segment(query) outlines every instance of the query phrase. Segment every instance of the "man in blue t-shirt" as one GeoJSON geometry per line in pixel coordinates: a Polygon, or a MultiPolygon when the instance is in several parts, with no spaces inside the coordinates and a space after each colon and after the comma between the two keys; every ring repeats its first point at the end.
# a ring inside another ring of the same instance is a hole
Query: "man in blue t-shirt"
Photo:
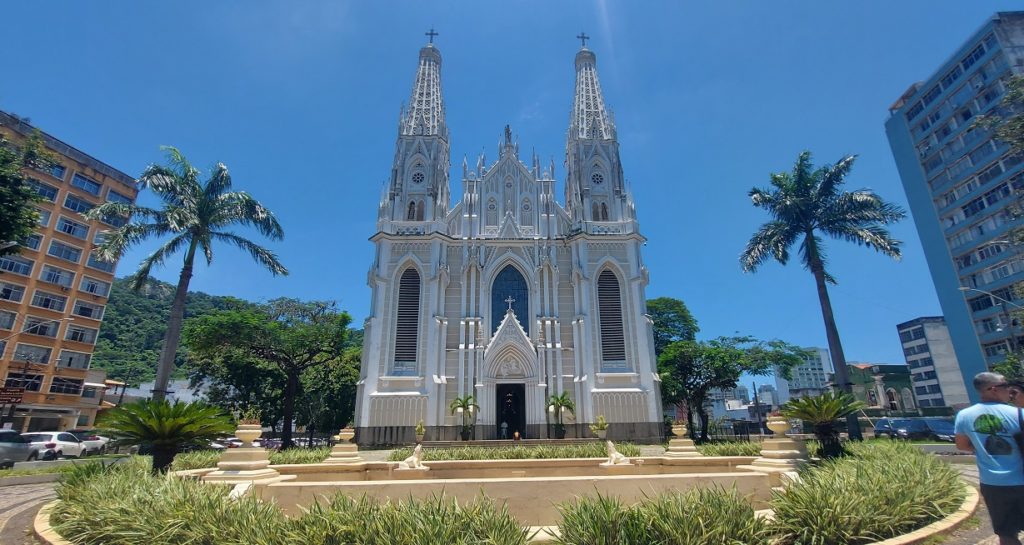
{"type": "Polygon", "coordinates": [[[1005,377],[997,373],[983,372],[975,376],[973,384],[982,401],[957,413],[955,424],[955,439],[958,449],[975,453],[979,472],[980,490],[990,514],[993,527],[1001,545],[1021,545],[1018,535],[1024,528],[1024,463],[1016,436],[1021,432],[1019,409],[1006,404],[1009,400],[1009,385],[1005,377]]]}

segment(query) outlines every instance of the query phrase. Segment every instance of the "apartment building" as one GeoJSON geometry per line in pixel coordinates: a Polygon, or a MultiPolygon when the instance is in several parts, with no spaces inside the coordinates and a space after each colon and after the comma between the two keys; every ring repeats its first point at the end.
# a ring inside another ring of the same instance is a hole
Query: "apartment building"
{"type": "Polygon", "coordinates": [[[834,371],[828,349],[816,347],[806,347],[802,349],[808,353],[803,362],[792,369],[790,378],[786,379],[780,374],[776,373],[775,379],[778,396],[777,403],[782,404],[792,398],[820,395],[829,389],[829,376],[834,371]]]}
{"type": "Polygon", "coordinates": [[[1024,73],[1024,12],[999,12],[992,17],[925,80],[912,85],[890,108],[886,131],[916,225],[965,384],[977,373],[1002,360],[1008,348],[1017,345],[1021,331],[1009,324],[1006,308],[1024,303],[1011,287],[1024,279],[1024,268],[1019,249],[1010,246],[1007,231],[1021,223],[1011,210],[1017,195],[1024,187],[1024,158],[1009,154],[1006,145],[992,138],[992,132],[974,123],[980,115],[999,113],[1008,78],[1024,73]]]}
{"type": "Polygon", "coordinates": [[[957,408],[962,408],[970,403],[965,381],[960,369],[949,332],[943,317],[921,317],[896,325],[913,384],[914,392],[920,407],[932,407],[947,406],[957,408]]]}
{"type": "MultiPolygon", "coordinates": [[[[45,133],[41,133],[45,145],[56,161],[50,170],[29,172],[30,183],[43,199],[38,203],[39,225],[35,233],[20,243],[21,252],[0,258],[0,372],[6,388],[23,388],[22,402],[14,409],[13,428],[25,431],[56,430],[92,425],[98,408],[97,400],[105,389],[103,372],[90,371],[92,353],[99,331],[114,275],[115,264],[98,261],[91,252],[107,230],[118,227],[127,220],[107,222],[89,221],[81,214],[106,201],[133,203],[137,195],[136,183],[132,177],[45,133]]],[[[0,136],[16,145],[37,130],[26,121],[0,111],[0,136]]],[[[4,413],[4,424],[10,424],[9,413],[4,413]]]]}

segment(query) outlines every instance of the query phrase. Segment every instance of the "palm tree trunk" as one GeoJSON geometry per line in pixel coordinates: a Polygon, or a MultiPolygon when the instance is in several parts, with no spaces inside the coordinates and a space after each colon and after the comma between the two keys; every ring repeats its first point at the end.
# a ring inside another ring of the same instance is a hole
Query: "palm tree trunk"
{"type": "Polygon", "coordinates": [[[152,394],[153,401],[162,401],[166,396],[170,375],[174,367],[177,349],[179,344],[183,321],[184,309],[190,281],[193,274],[193,265],[197,246],[196,241],[192,240],[188,249],[180,275],[171,309],[166,333],[158,364],[156,380],[152,394]]]}
{"type": "Polygon", "coordinates": [[[281,448],[285,449],[293,447],[292,438],[292,425],[294,417],[294,406],[299,386],[299,376],[293,372],[286,373],[286,384],[283,399],[282,411],[283,415],[282,432],[281,436],[282,442],[281,448]]]}
{"type": "MultiPolygon", "coordinates": [[[[852,384],[850,380],[845,358],[833,312],[827,288],[823,264],[817,256],[811,258],[811,270],[815,278],[820,303],[830,352],[834,371],[835,381],[842,392],[852,394],[852,384]]],[[[860,428],[857,413],[847,415],[847,426],[849,439],[859,441],[863,439],[860,428]]]]}

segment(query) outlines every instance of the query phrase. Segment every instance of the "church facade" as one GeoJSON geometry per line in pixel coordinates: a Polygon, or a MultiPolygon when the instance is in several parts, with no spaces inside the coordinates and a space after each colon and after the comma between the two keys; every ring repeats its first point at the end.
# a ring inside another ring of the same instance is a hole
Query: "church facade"
{"type": "Polygon", "coordinates": [[[565,392],[574,402],[575,412],[561,411],[568,438],[593,436],[587,425],[602,416],[609,422],[608,438],[645,440],[661,438],[662,414],[650,317],[646,316],[645,293],[649,275],[641,256],[643,242],[631,193],[624,180],[615,125],[602,95],[594,53],[584,46],[575,56],[575,91],[566,144],[564,204],[555,199],[554,163],[543,168],[535,154],[528,164],[520,159],[518,143],[507,126],[497,160],[489,163],[482,154],[472,168],[464,159],[461,200],[451,206],[449,136],[441,87],[441,54],[432,43],[421,49],[410,102],[401,114],[393,166],[379,205],[374,259],[367,278],[372,291],[371,314],[367,320],[356,411],[357,440],[362,444],[411,442],[417,422],[424,422],[428,440],[457,440],[466,415],[475,439],[511,438],[517,432],[526,439],[551,437],[555,416],[547,400],[565,392]],[[471,396],[476,407],[465,415],[450,410],[453,401],[471,396]]]}

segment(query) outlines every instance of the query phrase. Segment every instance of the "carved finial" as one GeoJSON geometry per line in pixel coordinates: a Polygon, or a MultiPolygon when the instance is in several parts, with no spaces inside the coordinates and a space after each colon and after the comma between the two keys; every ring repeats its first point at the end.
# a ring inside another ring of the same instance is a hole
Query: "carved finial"
{"type": "Polygon", "coordinates": [[[505,145],[507,146],[511,146],[512,144],[512,133],[510,127],[510,125],[506,124],[504,129],[505,135],[505,145]]]}

